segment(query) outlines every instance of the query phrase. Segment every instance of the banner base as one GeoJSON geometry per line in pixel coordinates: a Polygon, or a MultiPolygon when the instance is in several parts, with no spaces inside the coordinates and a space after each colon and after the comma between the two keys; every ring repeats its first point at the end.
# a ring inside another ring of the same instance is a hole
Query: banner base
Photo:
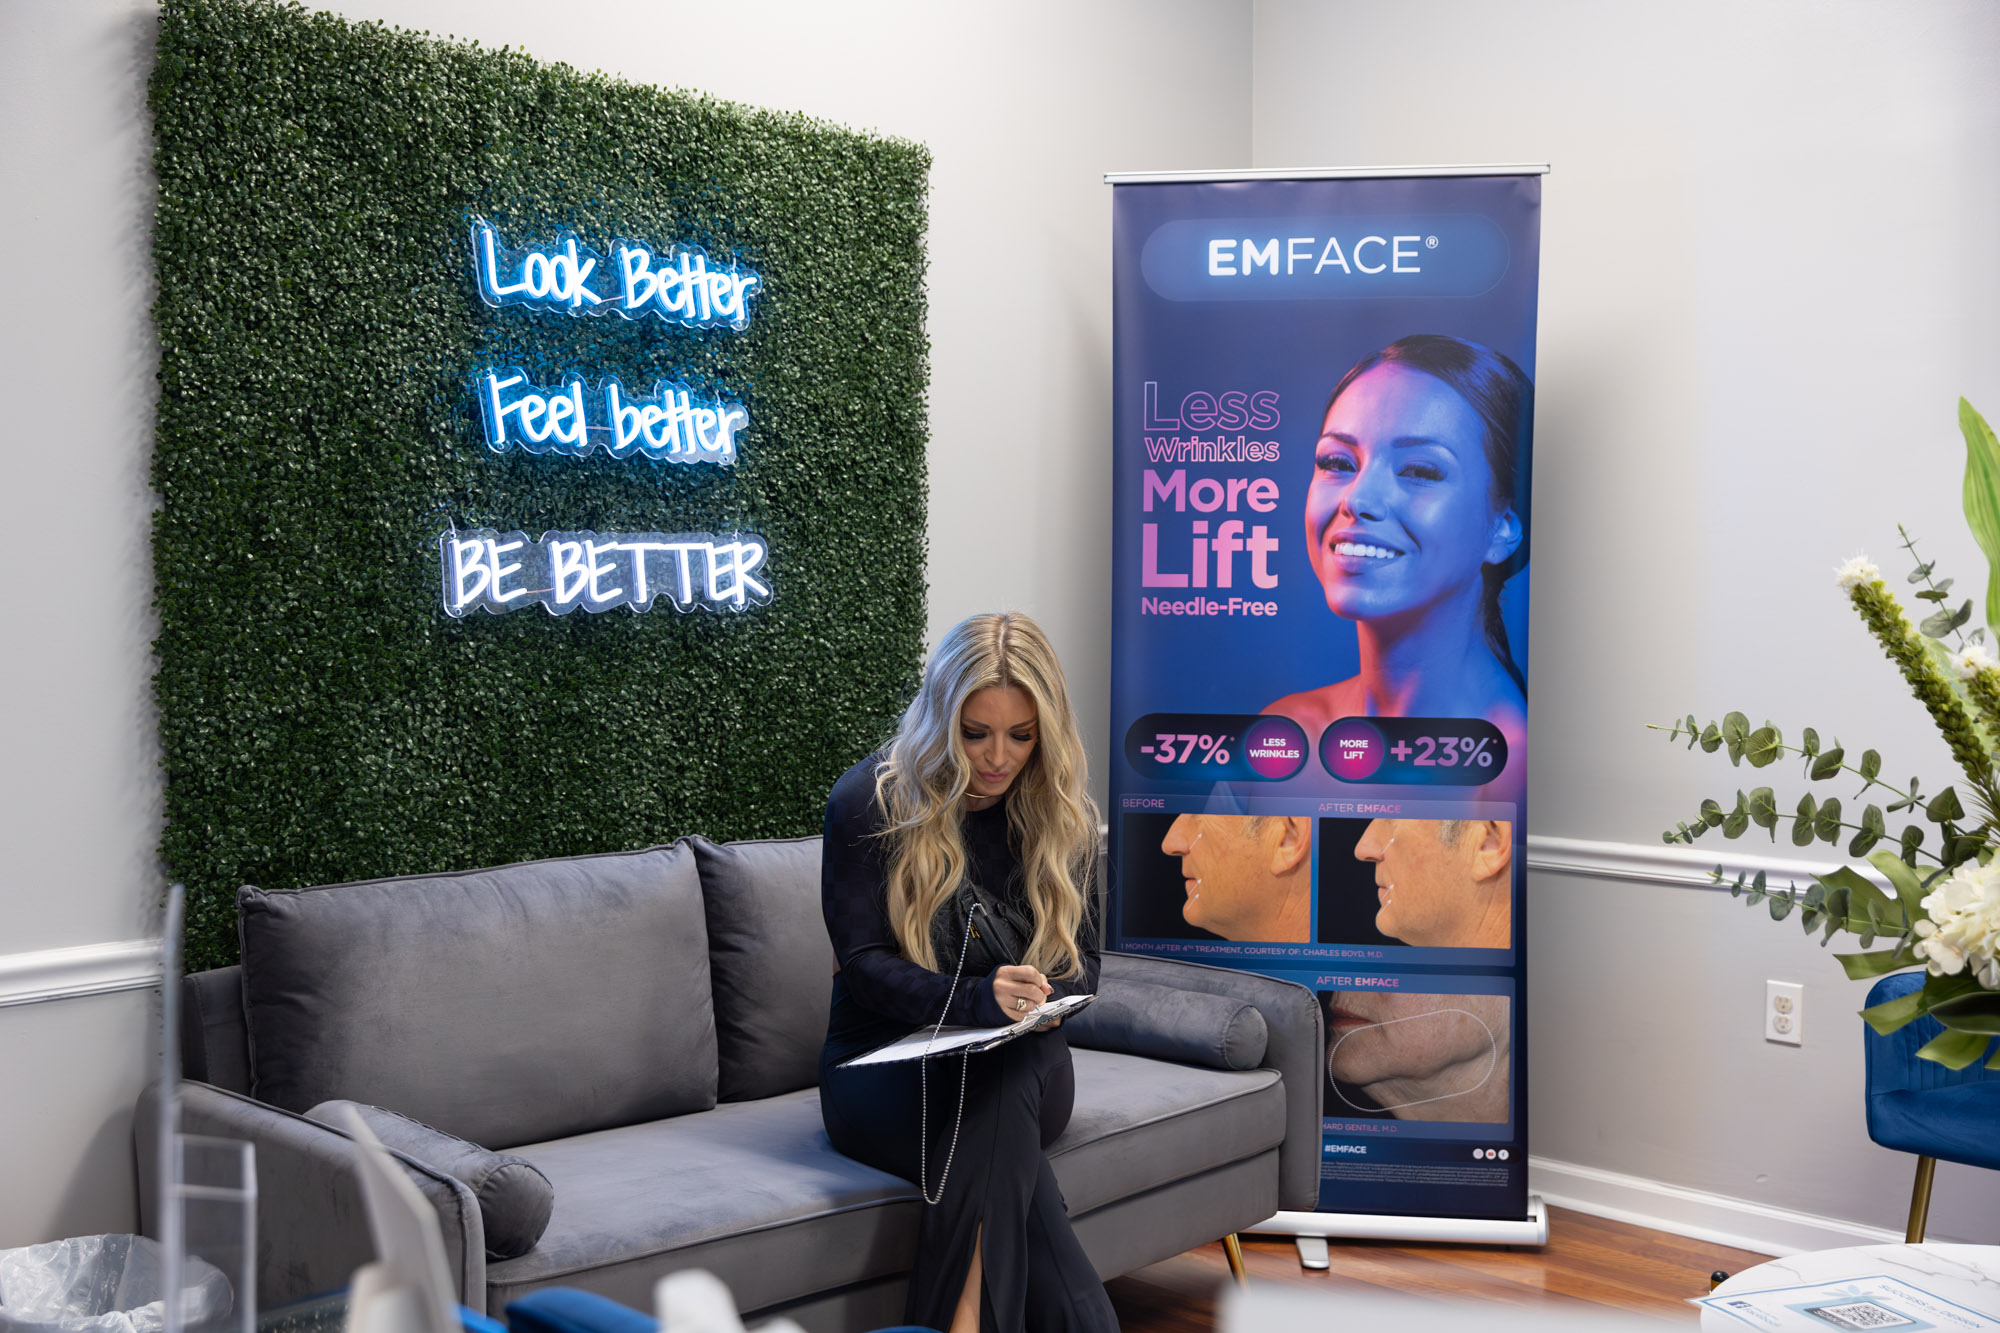
{"type": "Polygon", "coordinates": [[[1327,1238],[1448,1242],[1476,1244],[1545,1246],[1549,1235],[1547,1208],[1538,1194],[1528,1196],[1528,1215],[1522,1220],[1508,1220],[1425,1217],[1297,1211],[1281,1211],[1267,1221],[1247,1229],[1249,1234],[1288,1235],[1298,1238],[1302,1264],[1311,1268],[1323,1268],[1327,1264],[1324,1242],[1327,1238]]]}

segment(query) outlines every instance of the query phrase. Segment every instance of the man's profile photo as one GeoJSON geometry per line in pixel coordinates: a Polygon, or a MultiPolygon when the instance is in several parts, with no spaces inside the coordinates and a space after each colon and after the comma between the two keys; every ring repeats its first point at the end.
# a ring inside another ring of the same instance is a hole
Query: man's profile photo
{"type": "Polygon", "coordinates": [[[1180,860],[1185,897],[1181,914],[1188,923],[1230,941],[1303,942],[1310,940],[1312,820],[1306,817],[1199,814],[1181,814],[1173,821],[1161,843],[1161,851],[1180,860]]]}
{"type": "Polygon", "coordinates": [[[1514,886],[1514,827],[1503,820],[1321,819],[1317,940],[1326,943],[1444,948],[1511,948],[1514,886]]]}
{"type": "Polygon", "coordinates": [[[1121,927],[1125,935],[1140,938],[1307,943],[1311,938],[1313,820],[1306,817],[1130,812],[1123,817],[1120,828],[1121,927]]]}

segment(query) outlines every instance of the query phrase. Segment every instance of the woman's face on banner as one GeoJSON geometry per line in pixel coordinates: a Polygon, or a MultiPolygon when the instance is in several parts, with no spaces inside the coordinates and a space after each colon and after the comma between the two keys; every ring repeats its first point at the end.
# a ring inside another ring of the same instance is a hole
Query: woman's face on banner
{"type": "Polygon", "coordinates": [[[1382,363],[1357,377],[1330,407],[1323,422],[1304,511],[1308,550],[1331,611],[1349,619],[1370,620],[1423,609],[1477,582],[1483,563],[1504,556],[1492,503],[1492,475],[1485,456],[1483,423],[1470,403],[1439,378],[1393,363],[1382,363]]]}

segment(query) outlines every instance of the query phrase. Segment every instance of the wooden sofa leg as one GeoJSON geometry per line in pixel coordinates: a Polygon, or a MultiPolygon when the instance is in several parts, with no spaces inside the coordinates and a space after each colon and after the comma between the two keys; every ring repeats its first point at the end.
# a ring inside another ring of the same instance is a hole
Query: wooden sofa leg
{"type": "Polygon", "coordinates": [[[1236,1233],[1230,1233],[1222,1238],[1233,1278],[1239,1286],[1247,1286],[1247,1274],[1239,1238],[1236,1233]]]}
{"type": "Polygon", "coordinates": [[[1921,1243],[1924,1237],[1936,1163],[1936,1158],[1929,1156],[1919,1156],[1917,1166],[1906,1233],[1906,1243],[1914,1244],[1921,1243]]]}

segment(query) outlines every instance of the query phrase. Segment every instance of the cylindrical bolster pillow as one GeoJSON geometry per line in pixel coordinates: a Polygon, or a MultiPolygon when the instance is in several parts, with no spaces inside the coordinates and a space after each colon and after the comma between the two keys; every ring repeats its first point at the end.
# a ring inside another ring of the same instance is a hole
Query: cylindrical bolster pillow
{"type": "Polygon", "coordinates": [[[1265,1055],[1269,1036],[1266,1020],[1255,1006],[1239,999],[1141,982],[1111,981],[1101,987],[1096,1000],[1064,1024],[1065,1034],[1073,1045],[1223,1069],[1244,1070],[1259,1067],[1265,1055]]]}
{"type": "Polygon", "coordinates": [[[346,1132],[349,1124],[340,1109],[352,1107],[386,1148],[400,1152],[464,1183],[476,1196],[482,1217],[487,1256],[494,1259],[516,1258],[532,1250],[550,1222],[554,1197],[553,1187],[542,1172],[521,1156],[497,1153],[394,1112],[371,1105],[342,1100],[327,1100],[306,1111],[306,1117],[346,1132]]]}

